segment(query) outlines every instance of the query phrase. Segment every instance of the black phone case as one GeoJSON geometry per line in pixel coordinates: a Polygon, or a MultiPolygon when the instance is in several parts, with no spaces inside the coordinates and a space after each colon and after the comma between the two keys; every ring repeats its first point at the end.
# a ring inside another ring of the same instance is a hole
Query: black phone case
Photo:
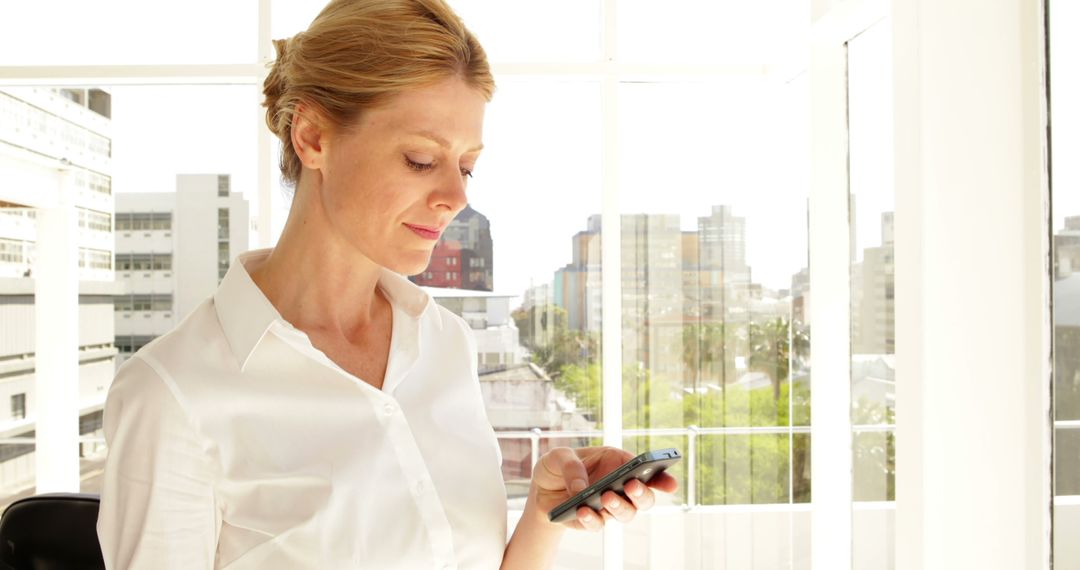
{"type": "Polygon", "coordinates": [[[601,495],[609,489],[626,498],[623,488],[625,483],[635,478],[647,483],[651,478],[667,469],[682,458],[675,448],[667,448],[644,453],[632,459],[585,489],[550,511],[549,521],[560,523],[576,518],[577,509],[585,504],[597,511],[602,510],[601,495]]]}

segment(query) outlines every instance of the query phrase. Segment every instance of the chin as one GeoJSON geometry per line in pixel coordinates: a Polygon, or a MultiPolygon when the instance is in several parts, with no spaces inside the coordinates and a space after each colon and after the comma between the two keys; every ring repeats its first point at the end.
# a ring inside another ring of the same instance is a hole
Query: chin
{"type": "Polygon", "coordinates": [[[430,263],[430,259],[431,252],[410,252],[407,254],[401,255],[383,266],[395,272],[408,277],[414,276],[423,273],[427,268],[430,263]]]}

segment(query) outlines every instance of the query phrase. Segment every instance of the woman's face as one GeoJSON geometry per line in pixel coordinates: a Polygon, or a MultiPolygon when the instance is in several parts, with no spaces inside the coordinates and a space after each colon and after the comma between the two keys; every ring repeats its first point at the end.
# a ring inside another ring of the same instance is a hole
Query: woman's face
{"type": "Polygon", "coordinates": [[[467,204],[466,187],[482,147],[482,124],[486,102],[482,93],[455,77],[433,86],[409,91],[396,96],[383,105],[362,114],[358,125],[331,136],[322,173],[322,205],[336,234],[377,264],[405,275],[419,274],[427,267],[432,250],[443,230],[467,204]]]}

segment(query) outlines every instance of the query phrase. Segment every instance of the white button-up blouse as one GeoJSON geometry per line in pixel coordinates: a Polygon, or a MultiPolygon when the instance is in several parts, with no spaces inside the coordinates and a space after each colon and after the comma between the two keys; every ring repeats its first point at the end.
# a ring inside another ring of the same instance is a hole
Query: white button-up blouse
{"type": "Polygon", "coordinates": [[[498,568],[506,541],[506,501],[497,442],[484,409],[477,377],[475,342],[467,325],[402,276],[384,269],[378,283],[393,307],[392,341],[382,391],[349,374],[312,345],[306,335],[286,322],[251,279],[245,266],[267,256],[270,249],[239,255],[213,296],[198,307],[171,332],[151,342],[121,366],[110,389],[104,413],[104,430],[109,449],[97,528],[108,568],[194,569],[353,568],[498,568]]]}

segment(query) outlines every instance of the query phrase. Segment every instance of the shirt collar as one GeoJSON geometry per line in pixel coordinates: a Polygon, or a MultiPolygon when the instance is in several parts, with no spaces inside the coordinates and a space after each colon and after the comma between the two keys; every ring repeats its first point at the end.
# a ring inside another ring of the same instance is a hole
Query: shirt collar
{"type": "MultiPolygon", "coordinates": [[[[292,327],[280,314],[250,277],[247,267],[266,258],[273,248],[266,248],[243,253],[237,256],[227,272],[214,295],[214,305],[225,336],[241,370],[245,367],[249,358],[266,333],[275,322],[281,322],[292,327]]],[[[381,268],[378,283],[392,305],[416,321],[434,306],[434,301],[426,292],[403,276],[385,268],[381,268]]]]}

